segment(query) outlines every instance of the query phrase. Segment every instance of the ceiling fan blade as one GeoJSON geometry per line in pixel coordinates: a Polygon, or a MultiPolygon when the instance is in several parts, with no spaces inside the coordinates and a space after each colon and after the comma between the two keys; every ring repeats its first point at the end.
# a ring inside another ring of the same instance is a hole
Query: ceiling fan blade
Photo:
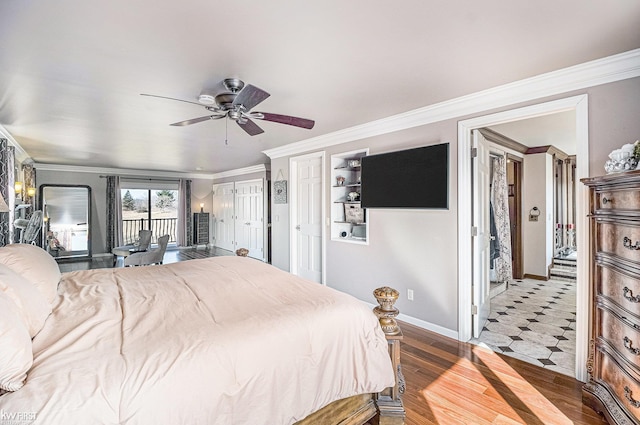
{"type": "Polygon", "coordinates": [[[250,135],[253,136],[260,134],[264,132],[256,123],[251,120],[247,118],[245,123],[243,124],[242,124],[238,121],[236,121],[241,128],[250,135]]]}
{"type": "Polygon", "coordinates": [[[234,106],[238,105],[242,105],[245,109],[245,111],[248,111],[263,101],[270,96],[270,94],[252,85],[246,85],[238,94],[235,98],[233,102],[234,106]]]}
{"type": "Polygon", "coordinates": [[[253,118],[260,119],[273,122],[295,126],[307,129],[311,129],[315,126],[315,121],[303,118],[295,117],[291,116],[268,113],[260,112],[256,112],[253,118]],[[262,117],[257,116],[259,113],[262,117]]]}
{"type": "Polygon", "coordinates": [[[204,106],[206,106],[196,102],[190,101],[174,98],[156,95],[143,93],[140,95],[145,96],[159,98],[164,99],[177,101],[194,104],[202,107],[204,106]]]}
{"type": "Polygon", "coordinates": [[[193,124],[205,121],[212,119],[212,120],[224,118],[225,117],[224,113],[223,115],[213,115],[194,118],[178,122],[170,124],[172,126],[184,126],[193,124]]]}

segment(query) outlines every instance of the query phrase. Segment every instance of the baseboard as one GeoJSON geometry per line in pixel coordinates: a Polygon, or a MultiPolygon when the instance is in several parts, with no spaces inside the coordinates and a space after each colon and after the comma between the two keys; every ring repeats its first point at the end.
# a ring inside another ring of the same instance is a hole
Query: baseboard
{"type": "MultiPolygon", "coordinates": [[[[457,340],[459,335],[457,331],[451,330],[435,324],[400,313],[397,317],[398,320],[403,321],[421,328],[444,336],[457,340]]],[[[377,306],[371,303],[362,301],[372,309],[377,306]]]]}
{"type": "Polygon", "coordinates": [[[523,277],[523,279],[531,279],[544,281],[548,281],[550,279],[546,276],[542,276],[538,275],[528,274],[525,273],[523,277]]]}

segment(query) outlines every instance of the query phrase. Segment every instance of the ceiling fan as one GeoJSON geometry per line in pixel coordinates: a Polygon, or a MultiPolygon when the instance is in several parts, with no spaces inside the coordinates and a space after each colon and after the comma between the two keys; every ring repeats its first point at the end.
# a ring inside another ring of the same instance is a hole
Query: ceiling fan
{"type": "Polygon", "coordinates": [[[206,121],[210,119],[214,120],[226,117],[236,122],[245,132],[252,136],[265,132],[253,120],[261,120],[274,122],[308,129],[312,129],[315,123],[313,120],[285,115],[262,112],[251,112],[251,109],[266,99],[270,94],[252,85],[247,85],[238,78],[227,78],[222,82],[227,91],[214,96],[209,94],[200,94],[197,102],[150,94],[140,94],[146,96],[191,103],[203,107],[213,114],[172,123],[171,126],[184,126],[206,121]]]}

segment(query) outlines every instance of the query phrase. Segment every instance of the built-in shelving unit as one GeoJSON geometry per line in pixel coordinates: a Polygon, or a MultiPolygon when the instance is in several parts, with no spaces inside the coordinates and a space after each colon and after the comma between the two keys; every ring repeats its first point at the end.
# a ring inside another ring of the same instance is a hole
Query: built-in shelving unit
{"type": "Polygon", "coordinates": [[[368,228],[368,215],[366,209],[361,208],[360,200],[361,186],[361,159],[368,154],[368,150],[360,150],[331,155],[331,200],[332,204],[331,215],[331,240],[362,244],[367,244],[369,239],[368,228]]]}

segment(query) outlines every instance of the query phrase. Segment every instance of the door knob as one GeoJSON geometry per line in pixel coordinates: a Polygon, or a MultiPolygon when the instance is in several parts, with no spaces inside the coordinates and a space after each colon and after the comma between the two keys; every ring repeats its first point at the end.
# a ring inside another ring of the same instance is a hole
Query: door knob
{"type": "Polygon", "coordinates": [[[295,229],[298,230],[300,230],[300,225],[296,225],[295,229]]]}

